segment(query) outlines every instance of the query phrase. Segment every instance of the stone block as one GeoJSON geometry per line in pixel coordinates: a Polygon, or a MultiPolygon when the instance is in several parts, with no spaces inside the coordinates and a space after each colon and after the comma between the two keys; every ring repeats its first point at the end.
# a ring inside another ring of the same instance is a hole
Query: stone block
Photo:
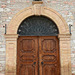
{"type": "Polygon", "coordinates": [[[0,8],[0,12],[3,12],[4,11],[3,8],[0,8]]]}

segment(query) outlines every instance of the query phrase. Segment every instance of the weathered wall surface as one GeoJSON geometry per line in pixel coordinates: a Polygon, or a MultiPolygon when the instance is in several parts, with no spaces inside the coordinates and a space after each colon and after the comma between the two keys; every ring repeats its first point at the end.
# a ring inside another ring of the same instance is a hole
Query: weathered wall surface
{"type": "MultiPolygon", "coordinates": [[[[32,1],[34,0],[0,0],[0,75],[5,75],[5,52],[6,54],[5,49],[5,41],[4,36],[5,28],[3,27],[6,23],[8,25],[13,16],[18,12],[23,9],[32,5],[32,1]]],[[[75,75],[75,0],[43,0],[44,2],[44,4],[43,5],[47,7],[51,8],[55,10],[63,16],[66,21],[68,25],[71,24],[73,25],[72,28],[71,44],[71,57],[72,69],[72,73],[74,73],[75,75]]]]}

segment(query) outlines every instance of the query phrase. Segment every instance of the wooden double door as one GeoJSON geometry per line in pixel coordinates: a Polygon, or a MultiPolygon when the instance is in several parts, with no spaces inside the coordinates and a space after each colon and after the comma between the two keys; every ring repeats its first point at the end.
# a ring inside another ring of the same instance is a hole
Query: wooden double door
{"type": "Polygon", "coordinates": [[[39,36],[41,37],[35,36],[37,37],[33,36],[35,37],[29,36],[31,37],[27,36],[20,36],[18,39],[18,43],[17,58],[17,75],[60,75],[60,66],[59,53],[59,49],[58,38],[54,36],[39,36]]]}

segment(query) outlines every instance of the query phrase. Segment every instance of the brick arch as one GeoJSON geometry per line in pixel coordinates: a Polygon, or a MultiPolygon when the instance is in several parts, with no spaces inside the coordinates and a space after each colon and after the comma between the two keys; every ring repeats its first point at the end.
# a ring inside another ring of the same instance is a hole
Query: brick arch
{"type": "Polygon", "coordinates": [[[56,24],[59,30],[59,34],[69,34],[69,29],[67,24],[63,18],[59,13],[54,10],[50,8],[48,8],[44,6],[39,5],[35,5],[30,7],[29,7],[22,10],[15,15],[10,22],[7,28],[7,34],[17,34],[17,31],[20,24],[24,19],[30,16],[35,15],[40,15],[38,16],[43,15],[53,20],[56,24]]]}

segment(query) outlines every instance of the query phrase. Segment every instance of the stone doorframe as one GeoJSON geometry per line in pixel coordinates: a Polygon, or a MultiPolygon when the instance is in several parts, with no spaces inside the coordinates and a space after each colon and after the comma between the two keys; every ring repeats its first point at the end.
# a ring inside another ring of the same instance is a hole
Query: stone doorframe
{"type": "Polygon", "coordinates": [[[7,28],[7,34],[5,35],[6,41],[6,74],[4,75],[16,75],[16,70],[17,62],[16,64],[17,58],[17,40],[18,36],[17,31],[20,24],[24,19],[30,16],[35,15],[40,15],[38,16],[42,15],[47,17],[53,20],[56,24],[59,30],[59,34],[58,36],[59,40],[60,54],[60,60],[61,68],[60,66],[61,70],[61,75],[72,75],[71,72],[71,60],[70,45],[70,36],[71,38],[69,31],[68,25],[67,24],[61,15],[54,10],[50,8],[48,8],[44,6],[41,4],[36,4],[32,6],[24,9],[22,10],[13,17],[9,24],[7,28]]]}

